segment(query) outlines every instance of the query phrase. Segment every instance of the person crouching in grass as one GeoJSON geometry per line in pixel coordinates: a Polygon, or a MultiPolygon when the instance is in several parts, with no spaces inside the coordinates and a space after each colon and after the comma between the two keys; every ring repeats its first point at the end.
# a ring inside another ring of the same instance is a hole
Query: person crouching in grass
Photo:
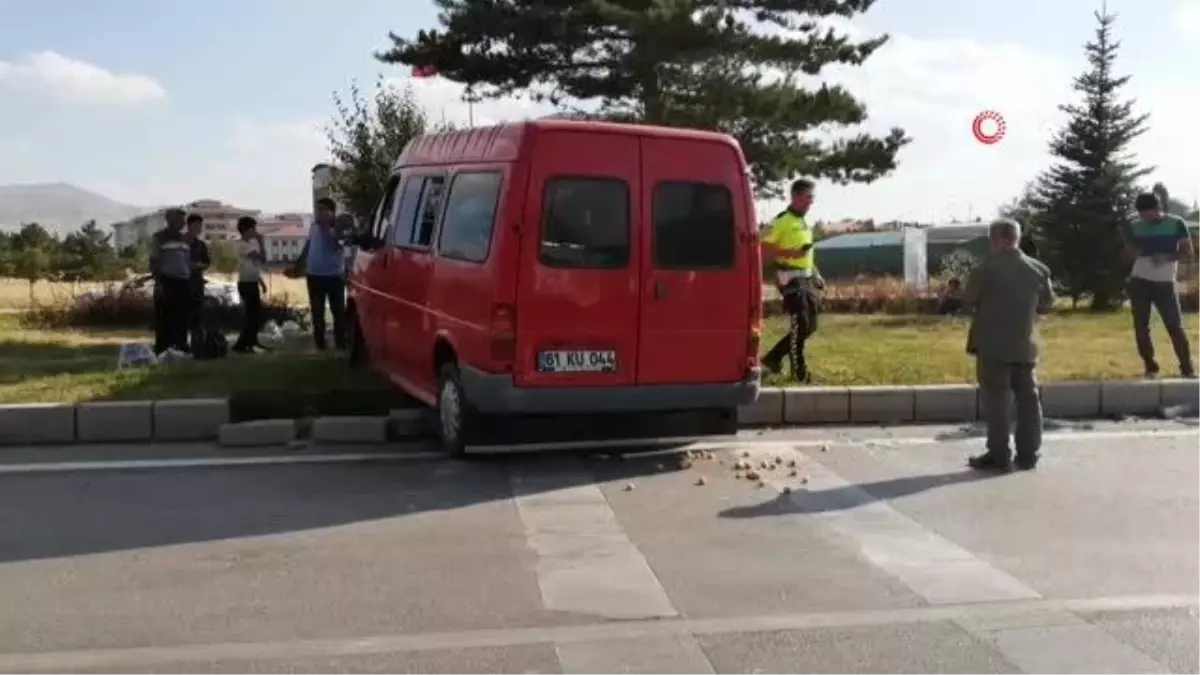
{"type": "Polygon", "coordinates": [[[262,235],[256,231],[257,221],[251,217],[245,216],[238,219],[237,227],[241,239],[237,242],[238,264],[238,282],[237,287],[244,313],[243,325],[238,338],[232,350],[241,353],[253,353],[254,349],[268,350],[259,342],[258,334],[261,327],[263,312],[263,297],[267,289],[262,270],[265,259],[265,248],[262,235]]]}

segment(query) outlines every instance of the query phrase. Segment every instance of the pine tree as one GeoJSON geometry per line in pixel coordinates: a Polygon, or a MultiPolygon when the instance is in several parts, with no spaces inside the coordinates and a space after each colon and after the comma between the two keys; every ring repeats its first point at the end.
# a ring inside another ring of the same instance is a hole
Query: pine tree
{"type": "Polygon", "coordinates": [[[756,187],[763,196],[780,194],[784,180],[799,175],[824,177],[839,182],[869,182],[894,170],[896,152],[910,140],[899,128],[882,137],[860,134],[832,142],[822,142],[804,134],[826,126],[855,125],[866,120],[866,108],[842,87],[825,85],[811,90],[800,86],[802,76],[815,76],[829,64],[859,65],[887,41],[887,35],[856,43],[817,23],[822,17],[851,17],[868,9],[874,0],[504,0],[438,0],[442,30],[420,31],[412,40],[391,33],[392,48],[377,55],[384,62],[410,65],[414,73],[439,75],[468,85],[473,97],[496,97],[522,92],[557,105],[573,102],[599,103],[598,115],[606,119],[719,130],[737,137],[750,165],[756,187]]]}
{"type": "Polygon", "coordinates": [[[1073,302],[1090,295],[1093,310],[1108,310],[1119,306],[1128,265],[1121,255],[1133,212],[1132,203],[1138,191],[1137,182],[1152,169],[1139,167],[1127,146],[1145,131],[1148,115],[1134,115],[1134,100],[1119,100],[1118,91],[1131,77],[1114,75],[1114,64],[1119,44],[1111,35],[1115,17],[1105,11],[1094,14],[1099,24],[1094,40],[1084,47],[1090,68],[1075,79],[1073,88],[1082,95],[1082,102],[1059,107],[1071,117],[1064,128],[1055,134],[1050,144],[1051,153],[1060,161],[1038,178],[1033,195],[1031,221],[1043,257],[1073,302]]]}

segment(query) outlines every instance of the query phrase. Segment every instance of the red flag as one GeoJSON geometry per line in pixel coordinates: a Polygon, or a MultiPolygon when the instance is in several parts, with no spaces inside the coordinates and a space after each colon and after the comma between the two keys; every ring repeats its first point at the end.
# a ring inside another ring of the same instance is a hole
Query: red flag
{"type": "Polygon", "coordinates": [[[436,67],[429,65],[419,65],[417,66],[413,66],[411,70],[411,76],[415,78],[426,78],[438,75],[436,67]]]}

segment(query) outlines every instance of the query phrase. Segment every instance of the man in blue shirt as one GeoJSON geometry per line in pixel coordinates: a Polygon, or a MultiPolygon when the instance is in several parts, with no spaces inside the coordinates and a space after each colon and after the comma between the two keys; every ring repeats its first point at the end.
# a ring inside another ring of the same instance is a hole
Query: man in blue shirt
{"type": "Polygon", "coordinates": [[[1192,241],[1185,222],[1179,217],[1165,213],[1157,196],[1151,193],[1143,193],[1134,202],[1140,218],[1132,225],[1132,236],[1129,245],[1134,261],[1128,282],[1128,289],[1133,317],[1136,346],[1144,365],[1146,378],[1155,378],[1161,369],[1155,358],[1153,341],[1150,336],[1149,322],[1152,307],[1157,310],[1171,340],[1182,376],[1191,378],[1196,376],[1195,366],[1191,359],[1190,344],[1184,327],[1176,283],[1180,258],[1189,259],[1192,253],[1192,241]]]}
{"type": "Polygon", "coordinates": [[[334,345],[337,350],[346,349],[345,305],[345,275],[346,263],[344,243],[335,228],[336,204],[332,199],[322,198],[316,202],[315,219],[310,228],[307,240],[295,265],[294,274],[298,277],[301,273],[306,277],[310,306],[314,341],[317,349],[322,351],[326,349],[326,332],[325,312],[327,300],[333,320],[334,345]]]}

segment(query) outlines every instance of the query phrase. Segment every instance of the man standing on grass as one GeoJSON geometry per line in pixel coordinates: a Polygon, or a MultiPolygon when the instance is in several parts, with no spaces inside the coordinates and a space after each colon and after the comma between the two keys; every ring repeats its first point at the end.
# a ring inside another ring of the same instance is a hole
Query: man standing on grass
{"type": "Polygon", "coordinates": [[[310,228],[307,240],[292,271],[293,276],[305,275],[310,306],[314,341],[318,351],[326,350],[326,336],[325,309],[327,301],[332,315],[335,348],[343,351],[346,347],[345,304],[345,276],[346,260],[344,246],[336,231],[336,203],[330,198],[322,198],[316,201],[315,219],[310,228]]]}
{"type": "Polygon", "coordinates": [[[166,226],[151,237],[149,249],[149,270],[155,283],[153,294],[155,322],[155,355],[161,355],[169,349],[188,352],[187,326],[189,315],[192,270],[190,249],[185,232],[185,212],[178,208],[169,208],[165,213],[166,226]]]}
{"type": "Polygon", "coordinates": [[[789,330],[762,359],[762,364],[769,372],[780,373],[784,357],[790,358],[793,378],[799,382],[809,382],[809,374],[804,354],[805,342],[817,329],[819,299],[816,292],[825,285],[814,264],[813,232],[804,219],[812,203],[814,186],[812,181],[801,179],[791,185],[791,203],[768,227],[762,238],[762,251],[765,260],[774,261],[777,267],[776,280],[785,311],[790,317],[789,330]]]}
{"type": "Polygon", "coordinates": [[[1192,253],[1192,241],[1185,222],[1179,217],[1165,213],[1158,197],[1150,192],[1136,197],[1135,204],[1140,219],[1133,224],[1129,246],[1135,258],[1128,283],[1128,287],[1137,349],[1144,364],[1144,377],[1155,378],[1160,371],[1149,329],[1150,312],[1152,307],[1156,309],[1170,337],[1182,376],[1190,378],[1196,377],[1195,366],[1191,359],[1190,346],[1183,323],[1177,288],[1178,264],[1180,259],[1189,260],[1192,253]]]}
{"type": "Polygon", "coordinates": [[[987,429],[986,453],[969,459],[969,465],[976,470],[1009,471],[1013,464],[1013,451],[1009,444],[1011,427],[1009,399],[1010,392],[1016,403],[1016,426],[1015,431],[1016,467],[1029,471],[1037,465],[1042,439],[1042,411],[1035,369],[1038,355],[1037,316],[1051,308],[1054,301],[1050,271],[1047,266],[1020,251],[1021,227],[1017,221],[1005,218],[994,221],[989,228],[991,255],[972,271],[963,293],[963,304],[974,309],[966,351],[976,357],[976,372],[987,429]]]}
{"type": "Polygon", "coordinates": [[[198,353],[205,301],[205,290],[206,284],[205,273],[211,265],[211,258],[208,246],[203,237],[203,216],[193,213],[186,217],[186,238],[189,246],[191,270],[190,285],[191,289],[187,317],[187,329],[193,351],[198,353]]]}

